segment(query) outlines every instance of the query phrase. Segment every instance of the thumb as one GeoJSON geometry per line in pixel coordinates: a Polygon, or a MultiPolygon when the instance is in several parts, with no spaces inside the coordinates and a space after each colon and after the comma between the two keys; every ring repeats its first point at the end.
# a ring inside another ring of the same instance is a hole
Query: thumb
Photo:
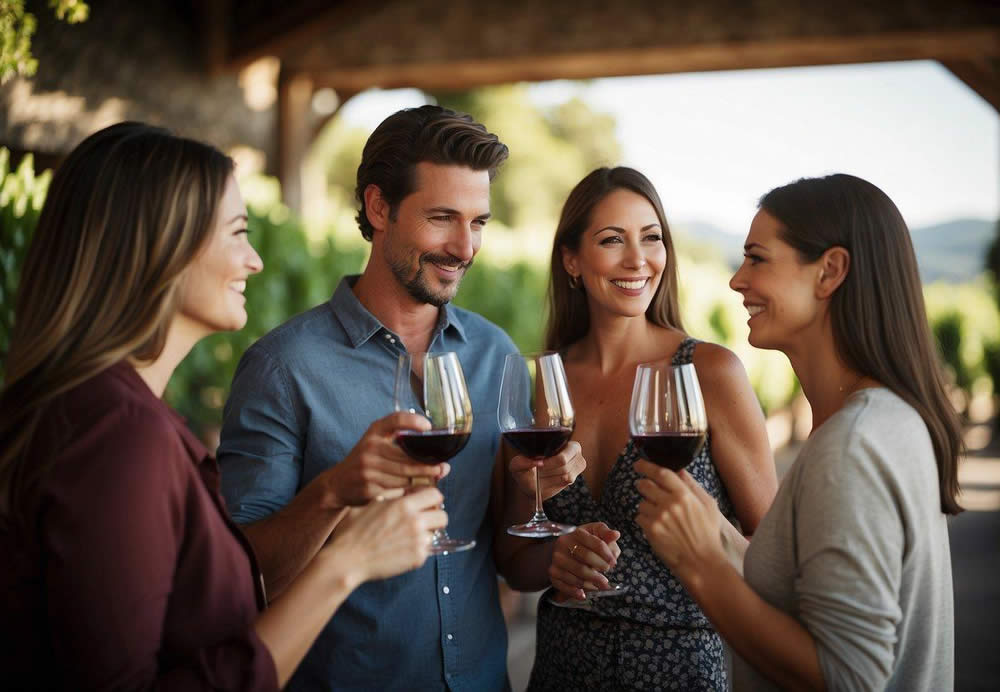
{"type": "Polygon", "coordinates": [[[376,421],[370,426],[369,430],[374,433],[380,435],[390,435],[401,429],[407,429],[421,431],[426,431],[431,429],[431,425],[429,420],[425,416],[413,413],[405,412],[395,412],[384,417],[376,421]]]}

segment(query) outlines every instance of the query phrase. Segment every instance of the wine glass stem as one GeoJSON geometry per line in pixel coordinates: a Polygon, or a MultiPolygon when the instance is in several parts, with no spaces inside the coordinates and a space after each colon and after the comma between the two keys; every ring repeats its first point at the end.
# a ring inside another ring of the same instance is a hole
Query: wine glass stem
{"type": "MultiPolygon", "coordinates": [[[[448,539],[449,537],[444,529],[439,528],[432,531],[432,545],[440,542],[440,541],[448,539]]],[[[435,488],[439,487],[439,480],[435,480],[431,483],[435,488]]],[[[445,510],[445,505],[443,501],[439,507],[441,510],[445,510]]]]}
{"type": "Polygon", "coordinates": [[[547,520],[543,507],[538,471],[537,465],[533,470],[534,475],[535,495],[535,509],[534,516],[532,520],[534,522],[547,520]]]}

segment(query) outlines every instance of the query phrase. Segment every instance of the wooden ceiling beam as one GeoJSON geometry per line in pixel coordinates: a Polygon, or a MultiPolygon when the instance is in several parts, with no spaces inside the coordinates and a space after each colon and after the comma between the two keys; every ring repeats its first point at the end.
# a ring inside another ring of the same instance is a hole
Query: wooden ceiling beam
{"type": "Polygon", "coordinates": [[[201,34],[202,54],[209,75],[216,75],[224,70],[229,49],[228,15],[231,9],[232,0],[204,0],[200,3],[196,3],[196,10],[201,13],[198,19],[202,27],[201,34]]]}
{"type": "Polygon", "coordinates": [[[357,17],[377,10],[390,0],[341,0],[335,3],[328,0],[301,0],[297,2],[288,2],[282,12],[276,16],[265,17],[261,22],[245,29],[237,36],[230,36],[225,66],[229,70],[236,71],[265,56],[277,56],[281,58],[297,46],[313,41],[322,41],[325,34],[357,17]]]}
{"type": "Polygon", "coordinates": [[[452,59],[431,63],[390,64],[332,68],[296,66],[311,72],[317,86],[328,86],[338,90],[359,91],[372,87],[412,87],[428,89],[460,89],[498,83],[725,70],[928,59],[959,62],[1000,56],[1000,31],[1000,27],[951,31],[886,33],[864,36],[778,39],[743,42],[712,42],[621,50],[504,57],[452,59]]]}
{"type": "Polygon", "coordinates": [[[942,60],[943,65],[973,90],[1000,112],[1000,58],[994,57],[975,60],[942,60]]]}

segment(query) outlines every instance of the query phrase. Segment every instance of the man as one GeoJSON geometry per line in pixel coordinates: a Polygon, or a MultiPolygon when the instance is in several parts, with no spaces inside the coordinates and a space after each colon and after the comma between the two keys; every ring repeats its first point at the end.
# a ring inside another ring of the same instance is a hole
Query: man
{"type": "Polygon", "coordinates": [[[471,117],[434,106],[403,110],[387,118],[368,139],[357,174],[358,224],[373,248],[362,275],[343,278],[330,301],[292,319],[252,345],[241,360],[226,407],[219,454],[226,500],[235,519],[242,524],[258,555],[270,597],[274,599],[328,539],[346,508],[400,492],[419,478],[437,481],[445,497],[451,536],[476,539],[473,549],[433,558],[417,571],[359,587],[331,620],[288,685],[290,690],[450,689],[455,691],[506,689],[506,632],[499,607],[488,510],[492,465],[498,443],[495,413],[504,354],[518,350],[504,332],[481,316],[448,305],[481,244],[483,229],[490,215],[489,185],[508,148],[471,117]],[[450,466],[414,464],[393,440],[400,429],[429,429],[428,421],[411,413],[392,413],[394,368],[400,353],[455,350],[463,364],[475,416],[472,438],[450,466]]]}

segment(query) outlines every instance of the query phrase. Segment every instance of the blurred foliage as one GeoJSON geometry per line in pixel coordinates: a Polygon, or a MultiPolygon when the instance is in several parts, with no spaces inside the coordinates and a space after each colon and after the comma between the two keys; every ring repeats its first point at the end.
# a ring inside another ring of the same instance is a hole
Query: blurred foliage
{"type": "Polygon", "coordinates": [[[3,367],[9,347],[9,340],[14,321],[14,311],[20,271],[32,235],[51,179],[51,171],[35,176],[32,155],[24,156],[15,170],[10,169],[10,152],[5,148],[0,148],[0,381],[3,377],[3,367]]]}
{"type": "Polygon", "coordinates": [[[995,284],[986,274],[960,285],[938,282],[923,287],[928,315],[943,361],[953,383],[967,394],[981,389],[996,391],[1000,388],[995,362],[991,366],[991,358],[996,359],[996,353],[1000,348],[1000,317],[994,297],[996,292],[995,284]]]}
{"type": "MultiPolygon", "coordinates": [[[[0,83],[4,83],[16,75],[28,77],[34,75],[37,69],[37,61],[31,53],[31,41],[37,27],[37,21],[35,15],[25,10],[24,0],[0,0],[0,83]]],[[[85,21],[89,16],[89,5],[82,0],[49,0],[48,4],[58,19],[71,24],[85,21]]]]}

